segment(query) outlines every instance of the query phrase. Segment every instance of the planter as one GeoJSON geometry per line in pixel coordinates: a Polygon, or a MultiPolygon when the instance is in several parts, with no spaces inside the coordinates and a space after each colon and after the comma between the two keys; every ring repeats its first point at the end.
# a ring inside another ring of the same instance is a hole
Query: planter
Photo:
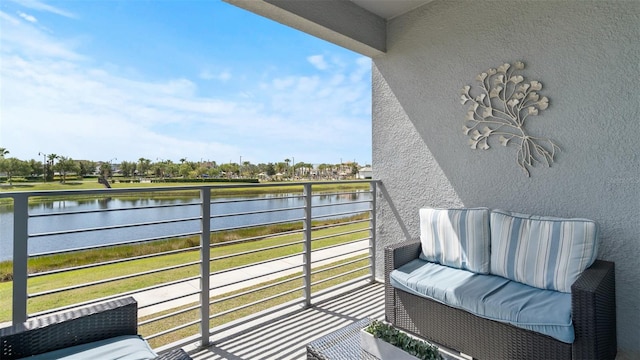
{"type": "Polygon", "coordinates": [[[363,330],[360,331],[362,349],[379,359],[408,360],[419,360],[418,358],[406,352],[401,349],[382,340],[363,330]]]}
{"type": "Polygon", "coordinates": [[[361,330],[361,345],[362,349],[380,359],[387,359],[414,360],[418,359],[431,360],[442,360],[443,358],[437,347],[421,339],[401,331],[390,324],[376,320],[372,320],[368,326],[361,330]]]}

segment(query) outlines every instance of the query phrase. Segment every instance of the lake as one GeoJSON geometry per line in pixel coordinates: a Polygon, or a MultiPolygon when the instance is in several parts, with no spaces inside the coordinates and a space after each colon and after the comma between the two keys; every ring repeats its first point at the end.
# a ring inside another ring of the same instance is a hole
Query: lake
{"type": "MultiPolygon", "coordinates": [[[[129,227],[121,229],[101,230],[106,227],[169,220],[194,218],[200,216],[199,198],[174,200],[132,199],[107,199],[71,200],[54,201],[30,205],[30,215],[49,214],[59,214],[45,217],[33,217],[29,219],[29,235],[59,231],[94,228],[99,230],[80,233],[48,236],[30,238],[28,248],[30,254],[72,249],[82,247],[168,236],[175,236],[200,231],[200,220],[190,220],[171,223],[129,227]],[[67,214],[71,212],[105,210],[122,209],[118,211],[94,212],[78,214],[67,214]],[[133,207],[147,207],[150,206],[163,206],[163,207],[144,209],[129,209],[133,207]]],[[[211,219],[211,229],[215,230],[254,225],[271,222],[292,220],[304,217],[304,209],[282,210],[304,206],[304,197],[294,194],[266,194],[248,198],[230,197],[212,199],[211,210],[212,216],[225,215],[248,212],[261,212],[253,214],[226,216],[211,219]]],[[[312,197],[312,206],[321,206],[313,209],[313,218],[323,215],[334,218],[341,216],[337,213],[369,210],[369,202],[353,203],[372,199],[370,192],[356,192],[356,193],[321,195],[312,197]]],[[[12,207],[0,206],[0,261],[12,260],[13,244],[13,216],[12,207]]]]}

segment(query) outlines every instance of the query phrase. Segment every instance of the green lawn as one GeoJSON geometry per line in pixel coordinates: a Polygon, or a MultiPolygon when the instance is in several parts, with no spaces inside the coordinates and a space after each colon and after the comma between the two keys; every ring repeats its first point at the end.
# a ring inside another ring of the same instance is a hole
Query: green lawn
{"type": "MultiPolygon", "coordinates": [[[[31,278],[28,284],[30,294],[72,286],[76,284],[91,282],[127,275],[133,272],[143,272],[198,261],[199,251],[188,251],[181,253],[161,256],[156,258],[144,259],[80,270],[31,278]]],[[[29,299],[28,308],[31,313],[146,287],[175,280],[199,275],[199,264],[116,281],[29,299]]],[[[212,251],[212,258],[240,253],[259,248],[267,248],[273,246],[291,244],[283,247],[262,251],[257,253],[241,255],[211,262],[212,272],[302,252],[302,244],[292,244],[302,239],[301,233],[291,235],[275,236],[263,240],[215,247],[212,251]]],[[[363,230],[352,234],[337,236],[312,242],[314,249],[350,241],[368,236],[368,222],[338,226],[333,228],[313,231],[314,238],[355,230],[363,230]]],[[[0,283],[0,321],[8,321],[11,315],[11,282],[0,283]]]]}

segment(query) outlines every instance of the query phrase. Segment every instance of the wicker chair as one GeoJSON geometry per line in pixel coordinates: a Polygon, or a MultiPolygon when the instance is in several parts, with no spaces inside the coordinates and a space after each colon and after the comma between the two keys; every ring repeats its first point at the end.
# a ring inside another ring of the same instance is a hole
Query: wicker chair
{"type": "Polygon", "coordinates": [[[503,323],[481,318],[463,310],[458,309],[393,288],[390,284],[389,277],[390,272],[418,257],[420,250],[419,239],[390,246],[385,249],[385,314],[387,321],[398,327],[446,347],[451,348],[479,359],[614,359],[617,353],[615,309],[615,278],[614,263],[598,260],[582,274],[572,287],[572,317],[576,339],[573,344],[564,343],[548,336],[503,323]]]}
{"type": "MultiPolygon", "coordinates": [[[[73,346],[80,345],[124,335],[137,335],[137,302],[131,297],[115,300],[83,308],[32,320],[6,328],[0,329],[0,358],[4,360],[16,359],[49,352],[73,346]]],[[[191,359],[183,350],[177,349],[159,356],[155,359],[191,359]]]]}

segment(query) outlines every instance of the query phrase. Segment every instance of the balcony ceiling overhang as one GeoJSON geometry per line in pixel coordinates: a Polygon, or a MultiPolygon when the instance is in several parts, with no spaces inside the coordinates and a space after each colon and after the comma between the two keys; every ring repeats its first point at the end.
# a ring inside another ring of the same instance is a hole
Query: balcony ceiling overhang
{"type": "Polygon", "coordinates": [[[434,0],[349,0],[362,8],[371,12],[384,19],[389,20],[412,10],[432,1],[434,0]]]}
{"type": "Polygon", "coordinates": [[[386,53],[386,27],[387,21],[434,0],[223,0],[229,3],[275,21],[344,47],[367,56],[373,57],[386,53]]]}

